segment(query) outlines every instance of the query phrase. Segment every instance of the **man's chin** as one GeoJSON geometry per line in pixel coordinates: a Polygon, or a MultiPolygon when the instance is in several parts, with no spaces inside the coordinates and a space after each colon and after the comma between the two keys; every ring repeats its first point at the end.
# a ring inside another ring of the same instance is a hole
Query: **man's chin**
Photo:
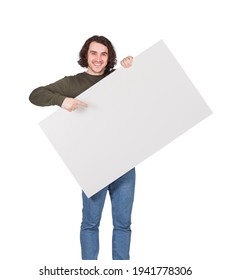
{"type": "Polygon", "coordinates": [[[104,68],[97,68],[93,69],[95,73],[103,73],[104,72],[104,68]]]}

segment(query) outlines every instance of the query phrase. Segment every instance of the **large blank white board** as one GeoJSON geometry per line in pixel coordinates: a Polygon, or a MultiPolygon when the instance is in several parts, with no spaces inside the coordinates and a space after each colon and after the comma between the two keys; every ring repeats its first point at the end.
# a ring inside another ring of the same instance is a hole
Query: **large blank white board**
{"type": "Polygon", "coordinates": [[[119,177],[138,164],[212,113],[210,109],[169,50],[163,41],[160,41],[136,57],[132,67],[128,69],[120,68],[107,77],[96,84],[77,97],[89,105],[87,109],[76,110],[70,113],[60,108],[39,124],[73,175],[88,197],[93,195],[119,177]]]}

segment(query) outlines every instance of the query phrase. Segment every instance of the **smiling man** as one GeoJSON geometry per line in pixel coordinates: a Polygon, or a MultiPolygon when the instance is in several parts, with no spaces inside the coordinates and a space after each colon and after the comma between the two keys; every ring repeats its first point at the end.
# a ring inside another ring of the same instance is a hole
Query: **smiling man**
{"type": "Polygon", "coordinates": [[[94,41],[90,44],[88,52],[88,66],[87,73],[93,75],[101,75],[103,74],[107,64],[108,60],[108,48],[104,45],[101,44],[94,41]]]}
{"type": "MultiPolygon", "coordinates": [[[[82,260],[97,260],[99,251],[99,227],[102,213],[107,192],[111,197],[113,225],[112,250],[112,256],[113,260],[126,260],[130,259],[129,253],[130,249],[131,231],[131,216],[134,197],[135,183],[135,170],[134,168],[107,186],[90,198],[88,198],[82,191],[83,206],[80,236],[82,255],[82,260]]],[[[79,65],[87,69],[86,71],[73,76],[68,76],[49,85],[40,87],[31,92],[29,99],[32,103],[39,106],[44,106],[57,105],[70,112],[81,107],[87,107],[87,104],[76,98],[81,93],[114,71],[114,67],[117,61],[116,57],[116,53],[112,44],[105,36],[95,36],[88,39],[84,44],[79,53],[79,65]]],[[[121,65],[126,68],[132,65],[133,58],[129,56],[121,60],[121,65]]]]}

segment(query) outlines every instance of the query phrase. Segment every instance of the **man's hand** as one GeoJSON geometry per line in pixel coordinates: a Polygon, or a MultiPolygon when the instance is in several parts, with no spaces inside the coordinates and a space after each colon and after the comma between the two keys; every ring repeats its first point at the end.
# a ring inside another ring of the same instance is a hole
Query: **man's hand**
{"type": "Polygon", "coordinates": [[[75,110],[79,108],[84,108],[82,107],[86,108],[88,105],[85,103],[77,99],[66,97],[63,102],[61,106],[61,108],[62,108],[70,112],[75,110]]]}
{"type": "Polygon", "coordinates": [[[133,61],[133,57],[131,56],[127,56],[127,57],[123,59],[120,63],[124,68],[128,68],[132,66],[133,61]]]}

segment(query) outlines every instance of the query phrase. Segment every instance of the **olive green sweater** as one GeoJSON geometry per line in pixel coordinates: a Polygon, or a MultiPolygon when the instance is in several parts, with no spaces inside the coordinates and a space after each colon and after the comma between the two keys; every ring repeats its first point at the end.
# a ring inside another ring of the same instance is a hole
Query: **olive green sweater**
{"type": "Polygon", "coordinates": [[[67,76],[53,83],[46,86],[39,87],[32,91],[28,99],[35,105],[41,106],[45,106],[56,105],[61,106],[63,102],[66,97],[70,97],[74,98],[96,83],[102,79],[107,76],[107,74],[99,75],[91,75],[85,72],[72,76],[67,76]]]}

